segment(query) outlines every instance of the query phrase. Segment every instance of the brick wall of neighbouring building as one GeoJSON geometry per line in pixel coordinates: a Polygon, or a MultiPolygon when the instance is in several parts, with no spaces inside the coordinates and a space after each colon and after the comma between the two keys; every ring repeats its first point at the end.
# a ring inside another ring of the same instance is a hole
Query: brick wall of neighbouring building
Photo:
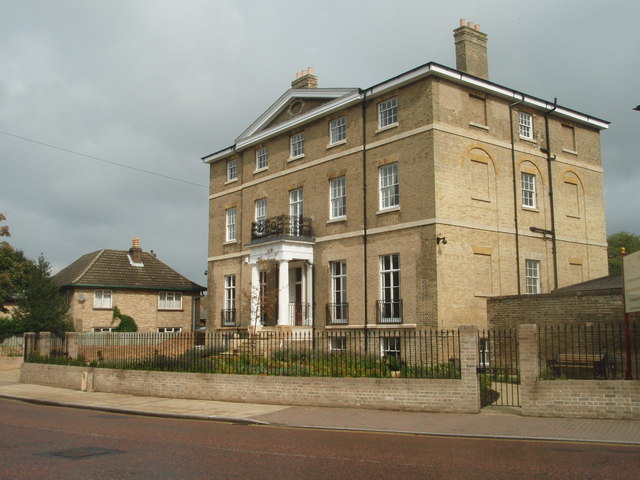
{"type": "MultiPolygon", "coordinates": [[[[623,297],[619,289],[532,295],[508,296],[491,298],[487,300],[487,312],[489,328],[508,328],[523,324],[552,325],[572,323],[577,323],[611,321],[622,321],[624,316],[623,297]]],[[[634,313],[630,318],[640,321],[640,313],[634,313]]]]}

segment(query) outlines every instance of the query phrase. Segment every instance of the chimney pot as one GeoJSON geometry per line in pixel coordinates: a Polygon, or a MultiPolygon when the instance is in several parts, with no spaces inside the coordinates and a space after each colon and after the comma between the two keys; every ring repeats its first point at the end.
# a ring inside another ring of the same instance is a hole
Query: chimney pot
{"type": "Polygon", "coordinates": [[[480,26],[479,24],[475,24],[475,30],[480,31],[480,26]]]}
{"type": "Polygon", "coordinates": [[[460,18],[460,26],[463,27],[461,26],[466,26],[466,19],[462,18],[461,20],[460,18]]]}
{"type": "Polygon", "coordinates": [[[142,249],[140,248],[139,237],[134,237],[132,242],[132,246],[129,250],[129,254],[132,262],[138,264],[142,263],[142,249]]]}
{"type": "Polygon", "coordinates": [[[474,27],[474,23],[470,21],[469,21],[467,25],[469,28],[473,29],[474,27]]]}
{"type": "Polygon", "coordinates": [[[318,84],[318,80],[317,76],[313,75],[313,67],[308,67],[308,70],[304,69],[297,73],[295,80],[291,82],[291,88],[295,89],[308,88],[317,88],[318,84]]]}

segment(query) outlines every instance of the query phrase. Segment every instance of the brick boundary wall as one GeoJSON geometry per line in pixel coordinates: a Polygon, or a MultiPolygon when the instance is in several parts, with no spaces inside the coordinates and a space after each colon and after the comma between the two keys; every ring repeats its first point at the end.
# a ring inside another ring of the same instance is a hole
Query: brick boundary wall
{"type": "Polygon", "coordinates": [[[80,390],[83,372],[93,373],[93,391],[173,398],[184,398],[239,402],[312,406],[345,407],[356,407],[397,410],[439,412],[474,413],[479,412],[479,398],[476,379],[472,378],[475,388],[469,388],[469,382],[464,380],[423,380],[395,379],[291,377],[161,372],[75,367],[41,364],[24,364],[21,375],[22,382],[80,390]]]}
{"type": "MultiPolygon", "coordinates": [[[[524,324],[550,325],[593,322],[622,321],[624,314],[623,296],[620,289],[573,292],[565,292],[549,294],[502,296],[487,299],[487,316],[489,328],[509,328],[524,324]]],[[[633,313],[630,319],[640,321],[640,313],[633,313]]]]}
{"type": "Polygon", "coordinates": [[[520,389],[522,414],[528,416],[594,418],[621,419],[640,419],[640,381],[636,380],[538,380],[538,331],[536,325],[520,325],[519,330],[520,365],[521,369],[521,385],[520,389]]]}
{"type": "Polygon", "coordinates": [[[397,410],[438,412],[477,413],[480,408],[479,384],[476,371],[478,342],[476,329],[472,327],[461,327],[460,333],[461,379],[347,378],[317,377],[300,377],[162,372],[62,366],[45,364],[25,363],[21,373],[21,382],[80,390],[83,372],[93,373],[93,391],[174,398],[182,398],[254,403],[338,407],[356,407],[397,410]]]}
{"type": "MultiPolygon", "coordinates": [[[[271,404],[367,408],[414,411],[476,413],[480,411],[480,395],[476,367],[478,359],[478,336],[475,327],[460,327],[462,379],[458,380],[449,379],[353,378],[289,377],[161,372],[75,367],[28,363],[23,364],[21,378],[22,383],[31,383],[80,390],[83,372],[93,373],[93,391],[175,398],[184,398],[271,404]]],[[[520,369],[521,373],[520,398],[523,416],[625,419],[640,420],[640,380],[539,380],[538,339],[538,326],[529,324],[519,326],[520,369]]]]}

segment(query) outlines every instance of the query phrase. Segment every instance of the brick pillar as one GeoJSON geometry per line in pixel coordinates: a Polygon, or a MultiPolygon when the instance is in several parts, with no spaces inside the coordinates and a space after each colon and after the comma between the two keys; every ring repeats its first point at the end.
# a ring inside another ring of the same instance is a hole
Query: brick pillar
{"type": "Polygon", "coordinates": [[[539,372],[538,343],[538,327],[534,324],[528,324],[524,325],[519,325],[518,330],[519,352],[519,362],[521,377],[520,398],[522,409],[522,413],[526,415],[531,406],[536,388],[539,372]]]}
{"type": "Polygon", "coordinates": [[[459,327],[460,339],[461,382],[463,382],[465,394],[471,412],[479,412],[481,404],[480,401],[480,388],[477,371],[478,357],[478,331],[476,327],[468,325],[459,327]]]}
{"type": "Polygon", "coordinates": [[[38,354],[43,357],[48,357],[51,353],[51,332],[40,332],[38,340],[37,344],[38,348],[38,354]]]}
{"type": "Polygon", "coordinates": [[[78,359],[80,333],[76,332],[68,332],[65,334],[66,340],[68,357],[74,359],[78,359]]]}

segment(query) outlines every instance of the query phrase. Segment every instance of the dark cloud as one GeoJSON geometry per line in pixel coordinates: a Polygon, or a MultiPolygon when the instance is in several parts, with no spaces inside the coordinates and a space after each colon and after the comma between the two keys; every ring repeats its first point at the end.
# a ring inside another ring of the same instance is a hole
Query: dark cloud
{"type": "MultiPolygon", "coordinates": [[[[209,173],[199,157],[230,145],[243,130],[289,87],[296,71],[313,65],[323,87],[367,87],[428,61],[455,66],[452,32],[461,16],[479,23],[489,36],[490,77],[494,81],[586,113],[612,121],[611,129],[602,133],[608,232],[624,230],[640,233],[636,212],[640,210],[639,180],[635,150],[640,114],[631,109],[640,102],[637,86],[640,36],[634,23],[640,12],[640,3],[628,0],[611,5],[589,0],[524,2],[482,1],[426,2],[422,0],[396,2],[393,9],[380,0],[305,2],[282,1],[138,1],[25,0],[18,2],[0,0],[0,130],[101,158],[206,185],[209,173]]],[[[14,245],[33,257],[42,252],[59,269],[83,254],[101,248],[128,248],[133,236],[139,236],[144,250],[154,249],[164,261],[193,280],[204,284],[207,253],[207,190],[107,164],[0,134],[0,211],[7,214],[14,245]]]]}

